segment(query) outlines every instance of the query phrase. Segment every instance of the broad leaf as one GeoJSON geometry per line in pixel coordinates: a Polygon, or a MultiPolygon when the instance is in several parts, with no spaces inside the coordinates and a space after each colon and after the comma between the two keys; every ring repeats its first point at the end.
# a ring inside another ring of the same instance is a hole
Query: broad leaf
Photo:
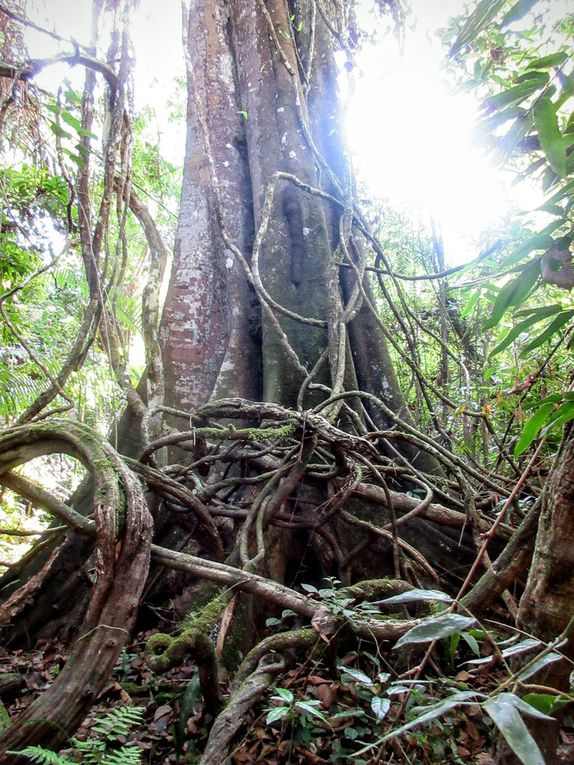
{"type": "Polygon", "coordinates": [[[384,720],[387,715],[391,705],[390,699],[386,698],[382,698],[377,696],[373,696],[371,700],[371,708],[377,719],[380,721],[384,720]]]}
{"type": "Polygon", "coordinates": [[[50,122],[50,128],[55,135],[59,137],[72,138],[71,134],[60,126],[57,122],[50,122]]]}
{"type": "Polygon", "coordinates": [[[566,174],[566,143],[559,129],[555,105],[547,95],[537,100],[533,108],[533,115],[540,142],[541,147],[551,168],[559,177],[564,178],[566,174]]]}
{"type": "Polygon", "coordinates": [[[543,229],[529,238],[513,251],[511,255],[503,260],[503,265],[507,267],[517,262],[533,251],[538,250],[546,250],[550,248],[554,245],[554,240],[551,235],[562,225],[562,221],[558,220],[553,220],[543,229]]]}
{"type": "Polygon", "coordinates": [[[564,408],[560,408],[561,411],[560,416],[552,417],[550,422],[543,431],[543,436],[552,429],[556,429],[560,428],[565,424],[573,419],[574,419],[574,405],[570,404],[571,405],[563,405],[564,408]]]}
{"type": "Polygon", "coordinates": [[[536,258],[535,260],[528,264],[516,278],[504,285],[497,297],[493,306],[491,314],[484,325],[486,329],[494,327],[509,307],[520,305],[530,292],[537,280],[540,272],[540,259],[536,258]]]}
{"type": "Polygon", "coordinates": [[[453,599],[447,594],[441,591],[421,589],[415,588],[411,590],[373,603],[378,604],[398,604],[425,601],[435,601],[448,603],[452,603],[453,599]]]}
{"type": "Polygon", "coordinates": [[[481,0],[474,11],[465,21],[450,51],[450,55],[454,56],[464,47],[473,42],[479,34],[492,20],[503,6],[506,0],[481,0]]]}
{"type": "Polygon", "coordinates": [[[523,713],[538,719],[554,722],[552,717],[545,714],[524,701],[523,699],[512,693],[501,693],[495,698],[502,699],[507,703],[513,706],[523,713]]]}
{"type": "Polygon", "coordinates": [[[357,669],[343,666],[339,666],[338,669],[341,672],[350,676],[355,681],[369,686],[373,684],[373,682],[370,677],[363,672],[357,669]]]}
{"type": "Polygon", "coordinates": [[[561,66],[568,58],[568,54],[564,52],[557,52],[534,60],[528,64],[528,69],[546,69],[561,66]]]}
{"type": "Polygon", "coordinates": [[[271,698],[284,701],[288,703],[292,703],[294,699],[293,693],[287,689],[281,688],[276,688],[276,694],[271,698]]]}
{"type": "Polygon", "coordinates": [[[327,722],[327,719],[323,713],[318,709],[319,701],[315,702],[311,701],[301,701],[296,703],[296,706],[298,709],[308,713],[320,719],[325,722],[327,722]]]}
{"type": "Polygon", "coordinates": [[[356,757],[372,749],[374,745],[378,746],[401,735],[407,731],[436,719],[442,716],[458,706],[467,703],[481,695],[473,691],[462,691],[454,694],[445,700],[426,708],[424,712],[414,719],[403,725],[395,729],[374,744],[371,744],[355,753],[356,757]]]}
{"type": "Polygon", "coordinates": [[[506,107],[517,104],[527,99],[537,90],[542,86],[537,81],[526,81],[510,87],[494,95],[489,97],[485,100],[484,105],[487,111],[494,111],[502,107],[506,107]]]}
{"type": "Polygon", "coordinates": [[[544,760],[537,744],[527,728],[516,707],[507,697],[513,694],[501,694],[484,702],[483,707],[500,731],[514,753],[524,765],[545,765],[544,760]]]}
{"type": "Polygon", "coordinates": [[[543,645],[540,641],[533,638],[527,638],[507,648],[502,651],[502,657],[507,658],[540,648],[543,645]]]}
{"type": "Polygon", "coordinates": [[[444,614],[436,617],[432,617],[417,625],[409,630],[396,641],[395,649],[405,645],[424,643],[444,638],[461,631],[475,624],[475,618],[465,616],[458,614],[444,614]]]}
{"type": "Polygon", "coordinates": [[[288,707],[282,706],[273,709],[268,712],[266,719],[266,724],[268,725],[274,722],[282,719],[286,717],[290,711],[288,707]]]}
{"type": "Polygon", "coordinates": [[[71,127],[73,127],[77,131],[82,128],[81,121],[79,120],[66,110],[63,109],[60,114],[62,120],[67,123],[71,127]]]}
{"type": "Polygon", "coordinates": [[[527,82],[538,87],[542,87],[548,84],[550,77],[548,73],[534,70],[530,70],[525,72],[517,77],[513,80],[518,83],[527,82]]]}
{"type": "Polygon", "coordinates": [[[508,332],[489,354],[489,357],[496,355],[509,346],[518,336],[524,332],[531,326],[561,310],[561,305],[556,305],[537,309],[537,313],[532,314],[527,318],[520,322],[508,332]]]}
{"type": "Polygon", "coordinates": [[[469,299],[464,305],[460,313],[461,318],[466,318],[473,310],[478,302],[480,298],[480,290],[478,290],[473,294],[471,295],[469,299]]]}
{"type": "Polygon", "coordinates": [[[534,6],[538,0],[518,0],[507,13],[502,20],[501,27],[504,27],[509,25],[515,21],[522,19],[534,6]]]}
{"type": "Polygon", "coordinates": [[[568,699],[563,697],[550,694],[534,693],[524,695],[523,701],[543,713],[550,714],[557,712],[569,703],[568,699]]]}
{"type": "Polygon", "coordinates": [[[518,317],[537,317],[540,319],[546,318],[562,310],[562,305],[557,303],[549,306],[545,306],[533,308],[527,308],[517,311],[515,315],[518,317]]]}
{"type": "Polygon", "coordinates": [[[570,309],[562,312],[552,320],[541,334],[526,345],[521,354],[524,355],[538,347],[547,341],[561,329],[566,324],[571,320],[574,315],[574,310],[570,309]]]}
{"type": "Polygon", "coordinates": [[[524,426],[520,437],[514,449],[514,456],[518,456],[524,452],[531,444],[541,428],[545,425],[551,413],[554,409],[554,404],[550,402],[540,406],[538,410],[527,420],[524,426]]]}
{"type": "Polygon", "coordinates": [[[476,656],[480,656],[480,649],[477,641],[475,637],[469,632],[462,632],[461,637],[467,644],[472,651],[476,656]]]}
{"type": "Polygon", "coordinates": [[[563,659],[563,656],[555,652],[551,652],[544,655],[527,667],[521,672],[518,675],[521,681],[528,679],[547,666],[563,659]]]}

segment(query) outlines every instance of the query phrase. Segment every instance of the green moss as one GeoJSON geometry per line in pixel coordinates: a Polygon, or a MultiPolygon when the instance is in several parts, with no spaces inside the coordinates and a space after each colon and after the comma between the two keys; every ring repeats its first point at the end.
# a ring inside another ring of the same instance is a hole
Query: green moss
{"type": "Polygon", "coordinates": [[[294,423],[289,422],[281,425],[258,428],[246,428],[236,429],[232,424],[223,429],[213,428],[203,428],[198,431],[203,437],[224,440],[231,435],[235,439],[244,439],[250,441],[268,441],[281,440],[289,437],[293,435],[296,429],[294,423]]]}
{"type": "Polygon", "coordinates": [[[219,619],[224,609],[231,599],[232,593],[228,590],[223,590],[211,595],[208,601],[198,605],[195,609],[186,616],[182,624],[185,631],[195,629],[206,633],[210,632],[214,625],[219,619]]]}

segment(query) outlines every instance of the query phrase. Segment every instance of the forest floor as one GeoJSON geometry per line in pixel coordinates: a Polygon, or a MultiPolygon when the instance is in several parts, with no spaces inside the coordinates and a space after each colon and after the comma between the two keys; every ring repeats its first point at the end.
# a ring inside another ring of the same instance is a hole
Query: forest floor
{"type": "MultiPolygon", "coordinates": [[[[463,707],[423,727],[417,727],[390,742],[361,755],[354,754],[389,731],[398,713],[407,721],[417,714],[416,710],[444,692],[445,685],[478,689],[484,692],[496,686],[496,670],[469,672],[438,656],[431,678],[422,678],[419,684],[395,688],[387,703],[379,690],[392,671],[390,661],[396,662],[396,655],[372,654],[366,649],[359,654],[355,651],[333,661],[312,653],[301,663],[296,664],[282,677],[281,684],[262,697],[236,740],[231,757],[234,765],[263,762],[273,765],[335,763],[409,763],[416,765],[455,763],[462,765],[494,765],[494,729],[477,704],[463,707]],[[451,666],[436,679],[442,662],[451,666]]],[[[197,762],[205,745],[211,720],[202,703],[196,666],[191,662],[159,676],[148,670],[143,650],[150,633],[139,633],[135,641],[124,650],[108,684],[76,736],[81,740],[103,735],[94,732],[110,709],[135,706],[142,708],[142,725],[132,726],[127,736],[119,735],[105,742],[110,750],[131,742],[141,748],[141,762],[156,765],[197,762]]],[[[0,690],[8,712],[14,717],[53,681],[65,663],[65,649],[61,644],[49,642],[30,652],[18,650],[0,655],[0,690]]],[[[562,744],[572,755],[574,727],[562,729],[562,744]]],[[[78,754],[72,748],[62,753],[73,761],[78,754]]],[[[221,677],[223,689],[228,679],[221,677]]]]}

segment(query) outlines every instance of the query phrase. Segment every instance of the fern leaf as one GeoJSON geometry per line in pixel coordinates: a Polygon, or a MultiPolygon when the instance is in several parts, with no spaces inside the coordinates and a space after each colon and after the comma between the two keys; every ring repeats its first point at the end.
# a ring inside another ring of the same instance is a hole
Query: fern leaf
{"type": "Polygon", "coordinates": [[[126,745],[115,751],[106,753],[101,765],[141,765],[141,750],[135,745],[126,745]]]}
{"type": "Polygon", "coordinates": [[[39,765],[75,765],[74,761],[67,758],[57,753],[38,746],[29,746],[22,750],[16,751],[10,751],[6,754],[13,754],[28,757],[33,763],[37,763],[39,765]]]}

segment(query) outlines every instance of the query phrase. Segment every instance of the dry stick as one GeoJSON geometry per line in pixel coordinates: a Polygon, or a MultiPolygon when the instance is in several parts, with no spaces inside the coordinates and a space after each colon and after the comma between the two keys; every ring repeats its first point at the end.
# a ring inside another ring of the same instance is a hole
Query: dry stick
{"type": "Polygon", "coordinates": [[[59,420],[46,425],[27,425],[6,430],[0,437],[0,468],[4,471],[43,454],[62,452],[78,457],[92,473],[94,480],[94,509],[98,575],[83,625],[83,639],[75,642],[69,660],[56,680],[1,737],[0,750],[17,749],[31,743],[41,743],[55,749],[64,743],[75,725],[81,724],[93,700],[104,686],[135,618],[140,597],[149,567],[149,549],[153,525],[138,481],[115,451],[85,426],[66,420],[59,420]]]}
{"type": "Polygon", "coordinates": [[[204,752],[200,761],[201,765],[218,765],[229,762],[229,747],[235,735],[245,721],[245,716],[267,689],[273,685],[277,676],[286,670],[286,662],[282,660],[267,664],[262,660],[258,666],[231,695],[225,709],[216,718],[211,729],[204,752]]]}
{"type": "MultiPolygon", "coordinates": [[[[316,27],[316,4],[313,0],[311,8],[311,18],[309,23],[310,27],[309,36],[309,45],[307,58],[308,60],[308,65],[306,71],[303,65],[301,68],[303,72],[304,82],[303,88],[306,95],[311,87],[311,77],[313,69],[313,63],[315,51],[316,27]]],[[[297,54],[299,58],[298,48],[296,46],[297,54]]]]}

